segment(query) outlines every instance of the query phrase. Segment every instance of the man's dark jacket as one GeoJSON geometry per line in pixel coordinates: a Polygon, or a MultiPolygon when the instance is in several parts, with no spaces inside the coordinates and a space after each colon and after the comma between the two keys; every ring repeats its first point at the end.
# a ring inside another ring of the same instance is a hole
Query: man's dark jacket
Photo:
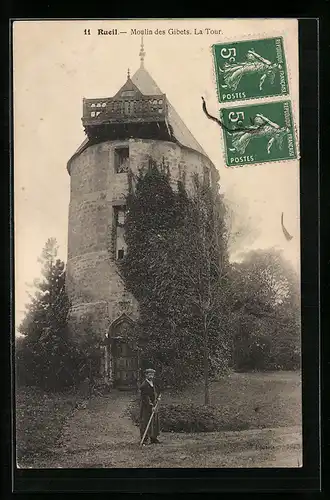
{"type": "MultiPolygon", "coordinates": [[[[155,405],[159,392],[157,385],[152,386],[145,380],[140,387],[141,400],[140,405],[140,434],[142,438],[151,415],[153,405],[155,405]]],[[[149,438],[152,440],[157,438],[159,434],[160,430],[159,423],[159,416],[157,411],[153,418],[148,431],[145,441],[149,438]]]]}

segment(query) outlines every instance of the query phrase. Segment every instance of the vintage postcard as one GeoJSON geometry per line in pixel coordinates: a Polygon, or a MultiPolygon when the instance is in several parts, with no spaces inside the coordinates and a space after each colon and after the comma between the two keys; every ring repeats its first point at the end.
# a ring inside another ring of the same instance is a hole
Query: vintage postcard
{"type": "Polygon", "coordinates": [[[294,19],[233,19],[155,20],[18,20],[13,23],[15,310],[16,463],[19,469],[38,468],[302,468],[299,131],[298,21],[294,19]]]}

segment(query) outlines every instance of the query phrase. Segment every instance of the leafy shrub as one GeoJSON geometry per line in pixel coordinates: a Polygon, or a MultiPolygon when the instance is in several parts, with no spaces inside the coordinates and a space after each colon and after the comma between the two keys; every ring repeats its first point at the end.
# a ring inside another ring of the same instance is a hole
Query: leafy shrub
{"type": "Polygon", "coordinates": [[[82,355],[69,340],[63,336],[60,338],[57,332],[55,333],[49,329],[49,337],[41,342],[32,342],[27,338],[20,338],[16,345],[16,362],[15,366],[16,370],[16,383],[18,387],[38,387],[47,391],[59,391],[73,386],[78,382],[79,367],[84,359],[82,355]]]}
{"type": "Polygon", "coordinates": [[[164,407],[162,415],[163,429],[166,432],[210,432],[220,430],[219,428],[220,424],[216,408],[199,405],[199,406],[191,404],[172,404],[164,407]]]}
{"type": "MultiPolygon", "coordinates": [[[[162,432],[195,433],[235,430],[243,430],[248,428],[248,424],[235,416],[231,416],[228,411],[214,406],[207,406],[190,403],[182,403],[178,404],[163,404],[160,413],[160,424],[162,432]]],[[[129,409],[129,413],[135,425],[139,425],[139,406],[138,401],[134,401],[129,409]]]]}

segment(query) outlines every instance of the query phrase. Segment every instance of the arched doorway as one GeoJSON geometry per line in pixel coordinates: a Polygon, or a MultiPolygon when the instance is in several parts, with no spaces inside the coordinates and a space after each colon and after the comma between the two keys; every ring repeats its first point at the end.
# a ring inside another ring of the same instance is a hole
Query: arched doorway
{"type": "Polygon", "coordinates": [[[108,340],[109,339],[109,352],[111,359],[111,375],[113,387],[122,390],[128,390],[136,388],[138,381],[138,372],[139,368],[138,351],[134,343],[133,336],[134,322],[126,315],[124,314],[110,325],[108,340]]]}

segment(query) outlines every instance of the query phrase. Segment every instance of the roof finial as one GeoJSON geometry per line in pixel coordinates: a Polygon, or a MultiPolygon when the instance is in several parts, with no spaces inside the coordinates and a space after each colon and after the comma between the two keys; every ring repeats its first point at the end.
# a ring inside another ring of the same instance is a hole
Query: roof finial
{"type": "Polygon", "coordinates": [[[141,65],[139,66],[143,67],[144,65],[144,58],[146,54],[144,50],[143,35],[141,37],[141,46],[139,54],[141,62],[141,65]]]}
{"type": "Polygon", "coordinates": [[[128,81],[130,78],[130,71],[128,67],[127,76],[128,81]]]}

